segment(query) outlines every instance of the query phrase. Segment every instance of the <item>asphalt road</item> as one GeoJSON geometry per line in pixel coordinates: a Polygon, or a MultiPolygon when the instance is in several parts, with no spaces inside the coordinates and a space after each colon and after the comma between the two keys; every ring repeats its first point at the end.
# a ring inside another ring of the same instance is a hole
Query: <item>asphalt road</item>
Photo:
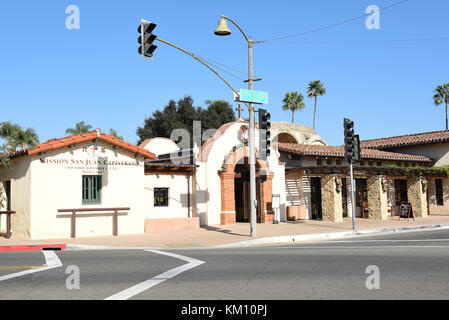
{"type": "Polygon", "coordinates": [[[0,299],[52,300],[67,299],[73,300],[96,299],[132,299],[171,300],[175,299],[208,300],[226,299],[233,300],[249,300],[270,299],[280,300],[303,299],[449,299],[449,230],[442,230],[363,237],[341,240],[226,249],[192,249],[155,251],[137,250],[94,250],[39,252],[10,252],[0,253],[0,299]],[[371,285],[378,284],[379,288],[367,289],[367,277],[373,278],[376,274],[366,273],[367,266],[376,266],[378,273],[378,281],[368,281],[371,285]],[[78,278],[73,270],[79,270],[78,278]],[[79,290],[75,285],[79,278],[79,290]]]}

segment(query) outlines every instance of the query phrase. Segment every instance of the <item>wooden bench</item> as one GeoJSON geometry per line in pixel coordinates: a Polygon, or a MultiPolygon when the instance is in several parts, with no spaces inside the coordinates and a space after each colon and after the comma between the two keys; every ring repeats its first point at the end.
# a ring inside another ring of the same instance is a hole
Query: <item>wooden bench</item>
{"type": "Polygon", "coordinates": [[[11,214],[16,214],[16,212],[14,211],[0,211],[0,218],[1,220],[1,215],[6,215],[7,217],[7,224],[6,233],[0,233],[0,236],[7,237],[5,238],[10,239],[11,235],[11,214]]]}
{"type": "Polygon", "coordinates": [[[64,215],[57,215],[58,218],[71,218],[71,238],[76,238],[76,218],[95,217],[113,216],[112,230],[112,234],[117,237],[118,233],[118,216],[123,216],[128,214],[124,212],[118,212],[121,211],[128,211],[131,209],[128,207],[122,207],[120,208],[92,208],[86,209],[88,208],[68,209],[59,209],[58,212],[63,213],[69,212],[72,214],[64,215]],[[95,213],[86,213],[84,212],[97,212],[95,213]]]}

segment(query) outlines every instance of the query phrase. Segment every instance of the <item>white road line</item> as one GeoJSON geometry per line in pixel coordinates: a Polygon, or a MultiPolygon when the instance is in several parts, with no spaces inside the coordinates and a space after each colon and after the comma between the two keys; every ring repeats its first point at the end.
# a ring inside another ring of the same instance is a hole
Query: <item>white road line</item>
{"type": "Polygon", "coordinates": [[[284,249],[331,249],[335,250],[350,249],[365,249],[363,250],[372,249],[396,249],[396,248],[400,249],[411,248],[415,249],[424,248],[448,248],[449,250],[449,246],[433,246],[429,245],[425,246],[415,246],[409,245],[411,246],[293,246],[287,247],[285,246],[281,247],[277,247],[275,248],[284,249]]]}
{"type": "Polygon", "coordinates": [[[407,239],[409,240],[401,239],[396,240],[392,239],[381,239],[379,240],[345,240],[325,241],[320,242],[323,243],[334,243],[332,244],[339,243],[358,243],[385,242],[448,242],[449,240],[449,239],[420,239],[422,240],[416,239],[407,239]]]}
{"type": "Polygon", "coordinates": [[[4,276],[0,276],[0,281],[4,281],[13,278],[19,277],[30,274],[55,268],[63,266],[60,260],[54,251],[50,251],[44,250],[46,251],[42,251],[46,261],[46,266],[32,269],[19,272],[10,274],[4,276]]]}
{"type": "Polygon", "coordinates": [[[150,279],[124,290],[117,293],[105,299],[106,300],[126,300],[142,292],[147,290],[156,285],[168,279],[172,278],[181,273],[205,263],[204,261],[199,260],[184,256],[157,250],[146,250],[144,251],[152,252],[172,257],[183,260],[188,262],[187,264],[171,269],[150,279]]]}

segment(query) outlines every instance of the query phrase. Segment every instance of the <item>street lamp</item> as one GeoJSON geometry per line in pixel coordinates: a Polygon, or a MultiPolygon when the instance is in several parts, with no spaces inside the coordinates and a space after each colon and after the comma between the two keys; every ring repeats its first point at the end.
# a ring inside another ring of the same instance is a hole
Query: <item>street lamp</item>
{"type": "MultiPolygon", "coordinates": [[[[256,228],[257,216],[256,212],[257,208],[256,191],[255,143],[255,113],[253,103],[249,103],[249,154],[250,176],[250,224],[251,236],[257,236],[256,228]]],[[[227,20],[234,24],[240,31],[243,35],[248,44],[248,78],[249,90],[254,90],[253,77],[253,42],[234,21],[222,15],[217,28],[214,33],[215,35],[222,36],[226,36],[231,34],[226,21],[227,20]]]]}

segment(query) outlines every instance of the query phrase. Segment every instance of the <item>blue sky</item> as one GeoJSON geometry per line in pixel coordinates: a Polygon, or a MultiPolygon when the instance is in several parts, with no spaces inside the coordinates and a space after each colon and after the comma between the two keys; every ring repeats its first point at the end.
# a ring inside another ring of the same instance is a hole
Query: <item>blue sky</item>
{"type": "MultiPolygon", "coordinates": [[[[190,94],[198,107],[208,99],[224,99],[234,104],[232,92],[219,78],[192,58],[160,42],[151,62],[137,55],[137,27],[142,17],[158,24],[154,32],[160,38],[174,43],[193,53],[247,73],[247,49],[245,41],[236,28],[229,23],[233,35],[219,38],[213,34],[221,13],[235,20],[254,41],[263,40],[304,32],[363,15],[367,6],[387,7],[399,0],[237,1],[121,1],[51,0],[45,1],[2,1],[0,5],[0,93],[1,121],[11,120],[25,127],[34,127],[42,142],[52,138],[63,137],[67,128],[82,120],[105,131],[114,128],[129,142],[137,143],[136,129],[156,110],[166,105],[171,98],[176,100],[190,94]],[[80,30],[66,29],[66,8],[76,4],[80,10],[80,30]]],[[[297,90],[305,96],[308,81],[321,80],[327,89],[327,95],[318,99],[316,132],[332,145],[343,144],[343,118],[347,117],[355,121],[355,131],[364,139],[445,129],[445,108],[433,106],[432,97],[435,86],[449,82],[448,40],[432,41],[348,43],[306,43],[312,41],[360,40],[365,41],[449,37],[448,22],[449,2],[445,0],[411,0],[380,13],[380,30],[367,30],[364,18],[312,34],[254,45],[254,73],[263,80],[255,84],[255,89],[269,92],[269,109],[273,121],[291,121],[291,113],[282,111],[282,100],[286,92],[297,90]]],[[[305,97],[306,108],[295,116],[295,123],[313,126],[313,101],[305,97]]],[[[225,72],[221,74],[236,88],[247,88],[247,84],[225,72]]],[[[232,71],[241,78],[246,79],[245,75],[232,71]]]]}

